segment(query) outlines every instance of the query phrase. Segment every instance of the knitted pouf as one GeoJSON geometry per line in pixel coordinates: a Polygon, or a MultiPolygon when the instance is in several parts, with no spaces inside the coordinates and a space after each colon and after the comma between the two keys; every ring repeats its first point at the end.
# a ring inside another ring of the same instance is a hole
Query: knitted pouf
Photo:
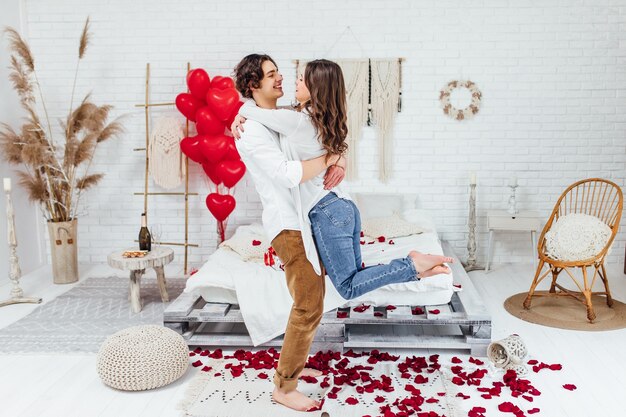
{"type": "Polygon", "coordinates": [[[188,347],[182,336],[170,329],[155,325],[139,325],[122,330],[108,337],[100,348],[97,359],[97,371],[103,382],[107,385],[120,390],[132,391],[147,390],[167,385],[181,377],[185,372],[189,363],[189,352],[188,347]]]}

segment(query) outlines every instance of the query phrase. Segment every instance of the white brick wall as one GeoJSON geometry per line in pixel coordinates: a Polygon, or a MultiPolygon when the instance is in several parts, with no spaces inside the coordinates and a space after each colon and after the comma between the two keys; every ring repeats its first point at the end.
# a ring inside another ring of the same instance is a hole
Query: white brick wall
{"type": "MultiPolygon", "coordinates": [[[[539,210],[546,218],[564,187],[583,177],[605,177],[624,187],[626,154],[626,0],[471,1],[286,1],[166,1],[162,0],[60,1],[26,0],[29,36],[53,120],[66,114],[74,69],[78,38],[86,15],[91,15],[93,35],[87,57],[81,65],[77,91],[81,94],[91,91],[96,102],[115,104],[117,114],[127,114],[127,135],[100,148],[94,168],[107,174],[102,184],[84,199],[86,215],[80,219],[80,262],[103,262],[111,249],[131,245],[138,228],[143,199],[132,192],[142,191],[143,171],[142,155],[131,150],[144,144],[143,112],[132,106],[143,101],[145,62],[152,63],[152,101],[170,101],[183,90],[186,61],[213,74],[228,75],[241,57],[254,51],[272,54],[285,76],[286,103],[292,99],[295,58],[404,57],[402,113],[396,115],[394,179],[386,186],[377,182],[375,133],[368,127],[359,145],[361,180],[348,184],[351,191],[376,190],[419,193],[421,206],[432,212],[443,238],[452,241],[461,256],[466,256],[468,172],[478,172],[478,224],[479,260],[483,260],[487,243],[485,210],[506,207],[508,178],[514,173],[519,177],[519,208],[539,210]],[[475,81],[484,94],[484,104],[476,119],[460,123],[444,117],[438,104],[438,91],[448,80],[464,77],[475,81]],[[349,24],[359,42],[346,35],[332,50],[328,49],[349,24]]],[[[216,245],[215,224],[203,204],[207,189],[198,166],[191,163],[191,188],[203,195],[191,199],[190,240],[202,246],[191,250],[190,263],[198,267],[216,245]]],[[[180,240],[183,232],[184,207],[178,198],[151,197],[150,221],[163,223],[165,240],[180,240]]],[[[260,202],[250,181],[237,185],[237,207],[228,228],[260,218],[260,202]]],[[[497,242],[494,261],[529,261],[529,237],[518,234],[503,234],[497,242]]],[[[626,234],[622,230],[609,261],[622,262],[626,234]]]]}

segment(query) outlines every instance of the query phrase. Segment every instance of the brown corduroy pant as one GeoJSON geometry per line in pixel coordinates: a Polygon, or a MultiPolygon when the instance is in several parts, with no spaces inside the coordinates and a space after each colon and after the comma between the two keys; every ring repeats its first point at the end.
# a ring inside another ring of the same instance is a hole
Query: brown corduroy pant
{"type": "Polygon", "coordinates": [[[318,275],[309,261],[307,260],[300,231],[290,230],[283,230],[272,242],[272,246],[283,263],[289,291],[293,299],[293,303],[286,330],[278,364],[274,377],[274,383],[280,390],[289,391],[296,389],[299,376],[305,366],[314,336],[323,314],[323,307],[325,288],[324,275],[318,275]]]}

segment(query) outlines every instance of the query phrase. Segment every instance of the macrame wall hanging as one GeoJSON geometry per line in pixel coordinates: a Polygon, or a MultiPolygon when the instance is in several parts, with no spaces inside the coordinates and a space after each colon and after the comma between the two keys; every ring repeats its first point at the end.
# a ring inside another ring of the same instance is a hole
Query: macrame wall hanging
{"type": "MultiPolygon", "coordinates": [[[[379,143],[379,179],[383,182],[387,182],[391,173],[392,157],[393,124],[396,112],[401,110],[401,65],[402,59],[337,59],[333,60],[342,68],[347,93],[348,121],[348,154],[347,179],[352,180],[357,178],[358,157],[357,144],[362,134],[362,130],[365,125],[375,124],[379,143]]],[[[296,73],[298,77],[305,69],[308,61],[296,60],[296,73]]]]}
{"type": "Polygon", "coordinates": [[[400,109],[400,87],[401,67],[399,59],[370,59],[371,81],[371,112],[372,120],[377,129],[379,148],[379,178],[384,184],[388,181],[391,173],[392,161],[392,146],[393,130],[395,115],[400,109]]]}
{"type": "Polygon", "coordinates": [[[162,117],[156,122],[150,138],[149,149],[149,172],[155,183],[160,186],[166,189],[171,189],[180,185],[184,178],[184,170],[183,157],[179,143],[184,136],[182,127],[176,118],[172,117],[162,117]]]}

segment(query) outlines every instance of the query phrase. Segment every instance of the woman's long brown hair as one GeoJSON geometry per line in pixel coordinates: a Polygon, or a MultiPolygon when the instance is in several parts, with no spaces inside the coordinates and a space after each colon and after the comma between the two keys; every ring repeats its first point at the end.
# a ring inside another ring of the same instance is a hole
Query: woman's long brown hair
{"type": "Polygon", "coordinates": [[[312,98],[302,106],[309,112],[311,119],[323,146],[329,154],[343,154],[347,149],[346,137],[348,133],[347,122],[346,90],[342,71],[337,63],[323,59],[309,62],[306,67],[304,75],[304,80],[312,98]]]}

